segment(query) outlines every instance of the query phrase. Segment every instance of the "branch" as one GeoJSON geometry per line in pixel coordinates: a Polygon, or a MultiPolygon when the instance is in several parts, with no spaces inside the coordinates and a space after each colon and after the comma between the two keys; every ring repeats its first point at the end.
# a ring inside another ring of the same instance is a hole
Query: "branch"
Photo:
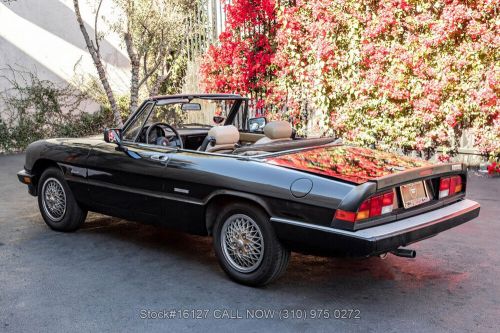
{"type": "MultiPolygon", "coordinates": [[[[172,71],[174,66],[170,66],[170,67],[166,73],[160,76],[159,76],[154,85],[152,91],[151,89],[150,96],[152,96],[157,95],[160,87],[162,83],[168,79],[172,71]]],[[[174,63],[181,57],[181,53],[179,53],[177,57],[172,61],[172,64],[176,64],[174,63]]]]}
{"type": "MultiPolygon", "coordinates": [[[[147,69],[147,58],[146,60],[147,51],[144,58],[144,76],[138,85],[140,87],[150,78],[159,67],[163,61],[165,56],[165,55],[169,53],[168,50],[165,50],[165,42],[164,31],[162,28],[161,33],[160,44],[158,48],[159,48],[160,51],[157,59],[152,69],[148,72],[147,69]]],[[[146,26],[144,28],[147,30],[146,26]]]]}
{"type": "Polygon", "coordinates": [[[96,50],[95,47],[92,42],[86,29],[80,12],[78,0],[74,0],[73,3],[74,3],[74,7],[77,20],[78,23],[83,36],[87,47],[95,63],[96,50]]]}
{"type": "Polygon", "coordinates": [[[94,29],[95,42],[96,46],[95,47],[97,52],[99,53],[100,51],[99,41],[98,34],[97,26],[99,13],[103,0],[100,0],[98,6],[95,16],[94,29]]]}
{"type": "Polygon", "coordinates": [[[138,60],[138,56],[134,46],[133,43],[133,39],[131,33],[128,31],[123,34],[123,35],[127,51],[128,54],[130,58],[131,62],[137,64],[138,60]]]}
{"type": "MultiPolygon", "coordinates": [[[[146,77],[148,72],[147,63],[148,53],[147,48],[144,53],[143,62],[143,76],[146,77]]],[[[147,81],[145,81],[147,90],[149,91],[150,89],[147,81]]]]}
{"type": "Polygon", "coordinates": [[[150,93],[150,96],[154,96],[157,95],[160,87],[163,82],[168,79],[171,71],[171,67],[166,74],[159,77],[155,83],[150,93]]]}
{"type": "Polygon", "coordinates": [[[92,58],[100,79],[102,85],[106,94],[112,110],[114,119],[116,125],[121,127],[123,123],[122,122],[121,116],[116,103],[113,92],[110,85],[100,57],[100,54],[92,42],[86,29],[80,12],[79,4],[79,0],[73,0],[74,7],[76,18],[85,41],[88,50],[92,58]]]}
{"type": "MultiPolygon", "coordinates": [[[[141,87],[152,74],[156,71],[162,62],[164,52],[160,52],[159,56],[155,64],[151,70],[147,73],[146,72],[144,76],[142,79],[139,83],[138,86],[141,87]]],[[[146,58],[144,58],[144,64],[145,62],[144,68],[146,71],[146,58]]]]}

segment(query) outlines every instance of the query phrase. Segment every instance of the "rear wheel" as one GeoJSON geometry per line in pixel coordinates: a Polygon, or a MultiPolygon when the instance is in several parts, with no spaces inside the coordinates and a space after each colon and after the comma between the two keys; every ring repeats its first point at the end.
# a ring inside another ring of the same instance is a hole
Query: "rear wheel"
{"type": "Polygon", "coordinates": [[[38,183],[38,202],[40,211],[45,222],[50,228],[59,231],[73,231],[79,228],[86,219],[87,211],[81,208],[76,201],[69,187],[66,182],[60,169],[52,167],[45,170],[42,174],[38,183]]]}
{"type": "Polygon", "coordinates": [[[240,283],[253,286],[260,286],[270,283],[280,277],[286,269],[290,255],[290,251],[284,247],[277,238],[266,214],[259,208],[243,203],[236,203],[224,208],[217,218],[214,230],[214,246],[217,257],[222,268],[232,279],[240,283]]]}

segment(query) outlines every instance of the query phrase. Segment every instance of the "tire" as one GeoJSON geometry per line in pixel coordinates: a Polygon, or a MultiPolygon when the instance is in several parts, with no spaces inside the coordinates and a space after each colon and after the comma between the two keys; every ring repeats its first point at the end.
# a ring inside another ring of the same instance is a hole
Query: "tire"
{"type": "Polygon", "coordinates": [[[87,211],[81,208],[78,204],[64,178],[61,169],[52,167],[45,170],[42,174],[38,183],[38,203],[41,214],[46,224],[52,229],[58,231],[70,232],[78,229],[83,223],[87,215],[87,211]]]}
{"type": "Polygon", "coordinates": [[[290,256],[290,251],[284,247],[278,240],[266,214],[260,208],[244,203],[236,203],[224,207],[217,217],[214,229],[213,238],[215,253],[222,268],[231,279],[242,284],[252,286],[263,286],[276,280],[285,272],[290,256]]]}

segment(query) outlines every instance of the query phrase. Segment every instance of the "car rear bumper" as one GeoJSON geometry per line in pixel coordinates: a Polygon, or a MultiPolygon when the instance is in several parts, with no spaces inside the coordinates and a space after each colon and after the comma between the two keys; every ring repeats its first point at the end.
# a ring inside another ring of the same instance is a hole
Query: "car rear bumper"
{"type": "Polygon", "coordinates": [[[362,256],[372,256],[391,251],[403,246],[434,236],[441,232],[471,220],[479,215],[480,205],[472,200],[465,199],[441,208],[397,221],[357,231],[350,231],[273,217],[271,221],[275,228],[278,238],[286,244],[299,251],[335,255],[362,256]]]}
{"type": "Polygon", "coordinates": [[[34,176],[24,169],[17,173],[18,180],[22,183],[28,186],[28,191],[31,195],[36,196],[36,188],[34,182],[34,176]]]}

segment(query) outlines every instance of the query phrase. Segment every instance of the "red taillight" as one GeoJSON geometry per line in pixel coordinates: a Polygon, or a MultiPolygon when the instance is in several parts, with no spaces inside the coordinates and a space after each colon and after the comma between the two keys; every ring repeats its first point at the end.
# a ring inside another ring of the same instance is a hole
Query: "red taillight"
{"type": "Polygon", "coordinates": [[[383,195],[379,195],[381,196],[376,196],[371,198],[370,201],[370,209],[369,216],[372,217],[376,216],[381,215],[382,207],[383,195]]]}
{"type": "Polygon", "coordinates": [[[462,185],[462,180],[461,176],[454,176],[450,177],[442,178],[440,179],[439,192],[439,199],[449,196],[451,196],[462,191],[463,186],[462,185]]]}
{"type": "Polygon", "coordinates": [[[439,198],[445,197],[449,195],[450,182],[450,178],[441,178],[439,188],[439,198]]]}
{"type": "Polygon", "coordinates": [[[354,222],[368,218],[369,218],[392,212],[393,208],[394,196],[394,192],[393,191],[373,196],[362,202],[356,213],[340,210],[340,209],[336,211],[335,216],[336,219],[342,220],[350,222],[354,222]]]}
{"type": "Polygon", "coordinates": [[[390,192],[383,195],[382,209],[381,214],[384,214],[392,212],[393,208],[394,198],[394,192],[390,192]]]}
{"type": "Polygon", "coordinates": [[[335,218],[337,219],[346,221],[351,222],[355,222],[356,218],[356,213],[351,212],[342,210],[341,209],[337,209],[335,212],[335,218]]]}

